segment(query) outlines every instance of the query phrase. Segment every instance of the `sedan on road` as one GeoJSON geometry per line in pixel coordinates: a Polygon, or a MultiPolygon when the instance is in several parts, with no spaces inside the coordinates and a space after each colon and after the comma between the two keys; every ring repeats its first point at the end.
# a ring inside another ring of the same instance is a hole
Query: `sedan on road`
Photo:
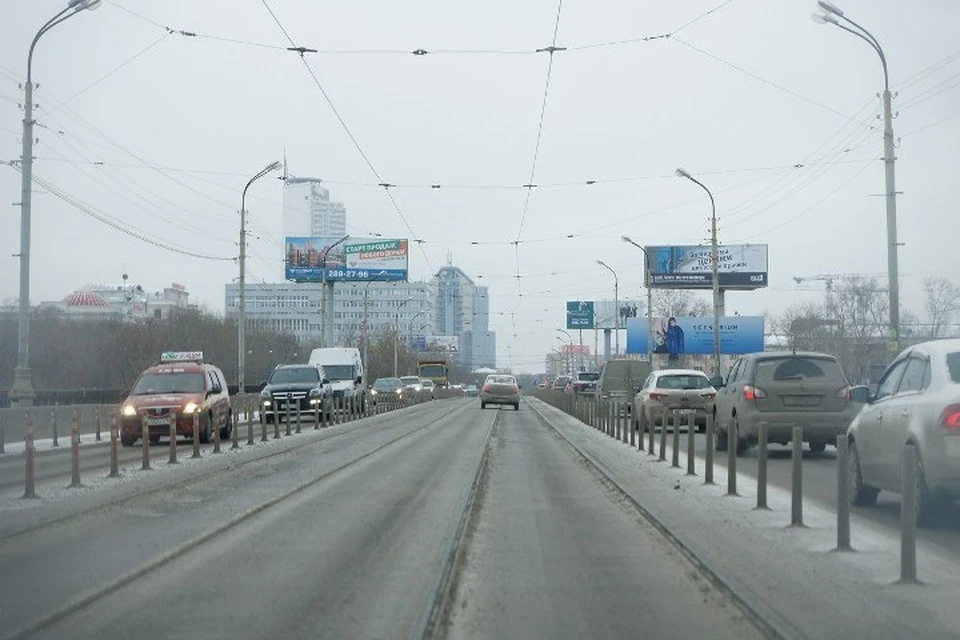
{"type": "Polygon", "coordinates": [[[847,430],[849,444],[848,465],[848,498],[854,505],[873,505],[880,490],[900,493],[902,486],[902,456],[905,445],[914,446],[916,451],[916,517],[919,523],[928,523],[945,501],[960,498],[960,338],[918,344],[903,351],[885,372],[874,395],[865,387],[855,387],[851,393],[855,400],[866,403],[847,430]]]}
{"type": "Polygon", "coordinates": [[[482,386],[479,393],[481,408],[485,409],[488,404],[505,405],[511,405],[518,411],[520,402],[519,387],[515,377],[511,375],[495,374],[497,375],[489,375],[482,386]]]}
{"type": "Polygon", "coordinates": [[[668,410],[678,410],[682,416],[678,419],[683,422],[692,417],[699,430],[705,431],[707,414],[713,412],[716,393],[706,374],[700,371],[685,369],[666,369],[651,373],[634,399],[634,421],[636,426],[645,430],[647,425],[661,425],[668,410]]]}
{"type": "Polygon", "coordinates": [[[436,395],[436,389],[435,385],[433,381],[428,379],[423,379],[421,383],[423,397],[431,400],[435,399],[436,395]]]}
{"type": "Polygon", "coordinates": [[[370,399],[374,404],[383,403],[398,403],[402,401],[404,393],[403,384],[400,378],[390,377],[376,379],[370,391],[370,399]]]}

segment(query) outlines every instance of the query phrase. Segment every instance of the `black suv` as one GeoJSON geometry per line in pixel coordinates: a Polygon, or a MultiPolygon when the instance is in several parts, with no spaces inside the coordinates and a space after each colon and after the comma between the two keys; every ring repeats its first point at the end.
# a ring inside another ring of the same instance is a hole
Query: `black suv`
{"type": "Polygon", "coordinates": [[[301,415],[307,414],[312,419],[322,412],[329,420],[332,410],[332,386],[322,366],[307,364],[278,365],[263,386],[260,396],[261,419],[268,423],[282,420],[289,410],[289,415],[294,418],[299,407],[301,415]]]}

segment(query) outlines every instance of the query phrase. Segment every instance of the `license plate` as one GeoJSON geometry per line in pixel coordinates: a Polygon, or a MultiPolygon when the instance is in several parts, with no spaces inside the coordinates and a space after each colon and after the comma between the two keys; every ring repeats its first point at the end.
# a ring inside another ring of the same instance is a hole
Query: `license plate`
{"type": "Polygon", "coordinates": [[[784,406],[810,407],[815,406],[819,406],[820,402],[820,398],[817,396],[783,396],[782,401],[784,406]]]}
{"type": "Polygon", "coordinates": [[[169,425],[169,418],[161,417],[152,417],[148,419],[148,425],[156,426],[159,425],[169,425]]]}

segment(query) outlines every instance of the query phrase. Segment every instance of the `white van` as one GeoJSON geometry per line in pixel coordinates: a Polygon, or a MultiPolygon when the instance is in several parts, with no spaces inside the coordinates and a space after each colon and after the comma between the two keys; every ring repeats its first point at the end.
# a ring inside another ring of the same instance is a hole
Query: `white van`
{"type": "Polygon", "coordinates": [[[365,375],[359,349],[346,347],[313,348],[309,360],[309,364],[322,366],[331,383],[334,398],[349,398],[356,397],[365,404],[365,375]]]}

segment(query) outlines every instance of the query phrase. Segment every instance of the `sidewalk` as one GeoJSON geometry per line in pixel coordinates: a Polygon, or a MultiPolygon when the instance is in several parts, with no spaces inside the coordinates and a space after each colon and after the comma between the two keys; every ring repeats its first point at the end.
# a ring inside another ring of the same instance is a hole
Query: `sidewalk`
{"type": "Polygon", "coordinates": [[[949,638],[960,637],[960,613],[956,605],[960,592],[960,573],[954,560],[918,544],[918,576],[924,585],[894,585],[899,578],[900,546],[899,533],[853,517],[851,523],[853,553],[832,552],[836,542],[836,512],[810,500],[804,500],[804,528],[789,528],[791,494],[772,485],[768,487],[769,511],[756,511],[756,479],[738,473],[738,497],[726,496],[726,467],[715,460],[714,485],[703,485],[703,458],[697,457],[697,476],[686,476],[686,453],[681,454],[681,469],[670,467],[672,451],[668,438],[666,463],[605,435],[537,399],[529,401],[567,438],[620,484],[638,502],[738,592],[788,636],[816,638],[949,638]]]}

